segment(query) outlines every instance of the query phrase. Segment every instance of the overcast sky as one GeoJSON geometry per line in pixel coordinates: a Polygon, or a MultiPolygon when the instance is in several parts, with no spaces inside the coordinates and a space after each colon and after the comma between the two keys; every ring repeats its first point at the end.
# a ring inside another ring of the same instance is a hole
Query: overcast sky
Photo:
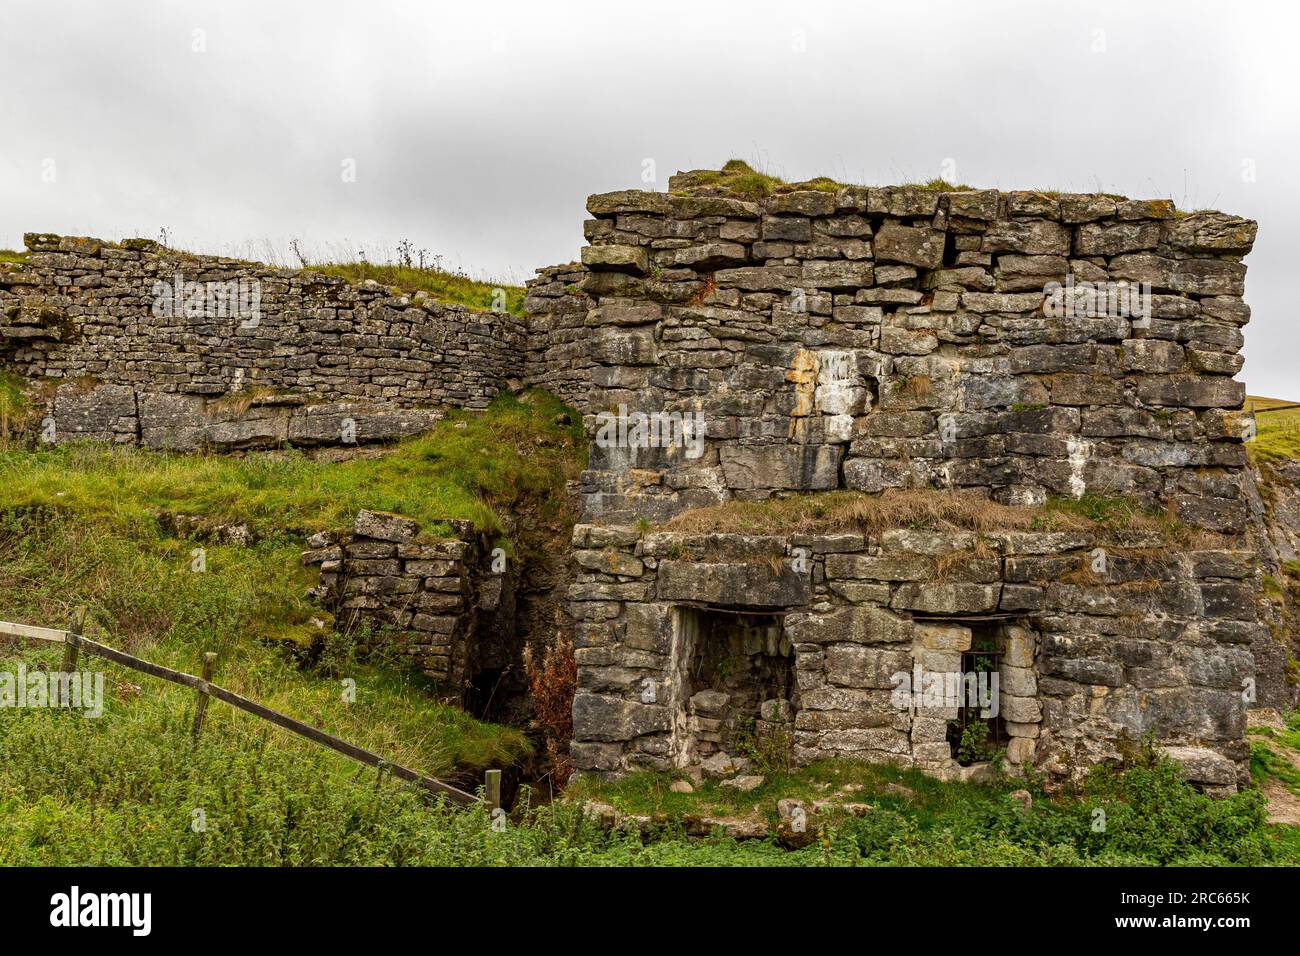
{"type": "Polygon", "coordinates": [[[162,2],[42,0],[6,8],[0,42],[0,247],[20,248],[23,231],[49,231],[109,238],[166,235],[178,247],[263,258],[285,254],[293,236],[311,257],[363,250],[373,260],[405,239],[474,274],[520,281],[540,266],[577,258],[586,194],[641,186],[650,160],[661,190],[672,172],[742,158],[786,178],[832,177],[868,184],[944,177],[981,187],[1109,191],[1244,214],[1261,222],[1245,290],[1255,315],[1247,330],[1245,379],[1252,392],[1300,400],[1292,278],[1300,263],[1296,159],[1300,128],[1300,59],[1295,50],[1297,4],[1269,2],[889,2],[885,3],[529,2],[418,3],[413,0],[162,2]]]}

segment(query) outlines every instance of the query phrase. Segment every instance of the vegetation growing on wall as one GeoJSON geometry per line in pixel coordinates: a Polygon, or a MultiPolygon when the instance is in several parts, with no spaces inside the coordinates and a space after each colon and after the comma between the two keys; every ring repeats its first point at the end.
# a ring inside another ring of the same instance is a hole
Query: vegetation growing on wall
{"type": "Polygon", "coordinates": [[[663,527],[674,531],[704,533],[734,532],[756,534],[807,532],[875,531],[901,527],[972,530],[1095,531],[1109,527],[1160,531],[1175,539],[1195,533],[1162,514],[1148,511],[1129,499],[1088,496],[1079,499],[1051,498],[1043,508],[1002,505],[978,494],[951,490],[917,489],[892,489],[879,493],[837,491],[797,494],[754,501],[729,501],[724,504],[687,511],[669,520],[663,527]]]}
{"type": "MultiPolygon", "coordinates": [[[[788,182],[777,176],[756,170],[744,160],[730,159],[718,170],[698,170],[675,177],[677,187],[674,191],[680,194],[688,194],[701,191],[716,191],[729,193],[745,200],[757,201],[774,194],[806,190],[834,192],[847,185],[829,177],[821,176],[799,182],[788,182]]],[[[939,191],[963,191],[973,188],[965,185],[955,184],[936,178],[924,182],[904,184],[909,188],[915,188],[939,191]]]]}
{"type": "Polygon", "coordinates": [[[422,292],[441,303],[465,306],[471,310],[482,312],[501,311],[522,317],[525,291],[521,286],[499,284],[473,279],[462,273],[445,271],[437,268],[398,264],[375,264],[356,260],[352,262],[333,262],[309,266],[314,271],[341,277],[355,283],[369,280],[408,293],[422,292]]]}

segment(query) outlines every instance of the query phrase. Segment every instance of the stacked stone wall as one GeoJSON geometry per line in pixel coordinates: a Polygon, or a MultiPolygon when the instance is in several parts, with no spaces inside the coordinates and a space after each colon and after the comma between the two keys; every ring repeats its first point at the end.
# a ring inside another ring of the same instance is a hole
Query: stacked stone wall
{"type": "Polygon", "coordinates": [[[589,517],[659,520],[700,505],[800,491],[910,487],[983,489],[1002,502],[1040,504],[1049,496],[1127,496],[1174,512],[1189,523],[1225,531],[1239,531],[1247,518],[1241,479],[1248,425],[1237,416],[1245,391],[1240,381],[1245,257],[1255,240],[1255,222],[1216,212],[1178,213],[1168,201],[1135,201],[1101,195],[851,187],[778,193],[756,203],[709,192],[693,174],[681,174],[668,194],[632,191],[591,196],[581,288],[594,302],[588,313],[592,462],[583,487],[589,517]],[[700,455],[679,448],[598,440],[599,415],[698,414],[708,440],[700,455]]]}
{"type": "Polygon", "coordinates": [[[546,389],[582,412],[589,412],[593,361],[589,346],[592,331],[587,322],[593,300],[582,291],[581,284],[586,277],[586,270],[578,263],[541,268],[536,277],[528,282],[525,306],[528,317],[526,372],[527,384],[546,389]]]}
{"type": "Polygon", "coordinates": [[[382,640],[410,656],[425,675],[460,693],[471,676],[479,599],[477,583],[479,548],[471,527],[461,523],[458,538],[431,539],[421,536],[418,524],[406,516],[365,510],[359,511],[350,534],[324,532],[313,537],[302,563],[320,568],[320,580],[311,595],[336,614],[336,629],[345,633],[368,633],[373,641],[382,640]]]}
{"type": "MultiPolygon", "coordinates": [[[[641,768],[688,768],[715,748],[698,746],[699,731],[712,732],[729,704],[719,686],[698,686],[697,648],[684,622],[701,611],[767,613],[779,619],[783,640],[774,653],[792,655],[795,681],[784,698],[764,702],[758,721],[792,716],[791,756],[800,765],[824,757],[850,757],[915,766],[945,777],[979,773],[980,762],[960,766],[950,726],[960,715],[950,701],[899,700],[900,674],[919,696],[925,676],[968,671],[973,633],[994,635],[988,658],[999,677],[996,710],[1006,762],[1013,772],[1030,765],[1061,781],[1099,763],[1122,761],[1147,739],[1177,751],[1199,783],[1223,793],[1248,780],[1248,749],[1243,736],[1254,662],[1251,647],[1262,629],[1255,615],[1256,555],[1229,542],[1174,545],[1158,531],[1113,529],[1094,532],[977,532],[898,529],[869,534],[695,534],[580,524],[572,540],[580,577],[570,590],[578,667],[573,757],[579,769],[615,773],[641,768]]],[[[734,768],[741,754],[708,756],[702,769],[734,768]]]]}
{"type": "Polygon", "coordinates": [[[427,429],[449,408],[483,408],[502,390],[523,382],[526,341],[524,321],[506,313],[483,313],[435,302],[425,294],[401,295],[370,280],[359,284],[313,271],[278,269],[232,259],[175,253],[144,239],[114,244],[91,239],[28,234],[26,261],[0,264],[0,363],[45,385],[48,442],[90,438],[181,450],[204,446],[233,447],[361,443],[398,437],[427,429]]]}

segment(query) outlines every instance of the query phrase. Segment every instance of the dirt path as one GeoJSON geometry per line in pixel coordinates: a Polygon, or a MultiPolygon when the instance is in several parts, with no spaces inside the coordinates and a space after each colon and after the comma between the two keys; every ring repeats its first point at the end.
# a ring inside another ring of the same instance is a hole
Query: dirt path
{"type": "Polygon", "coordinates": [[[1264,782],[1263,790],[1268,806],[1267,822],[1293,825],[1300,825],[1300,798],[1293,794],[1289,788],[1274,778],[1270,777],[1264,782]]]}
{"type": "MultiPolygon", "coordinates": [[[[1284,782],[1272,777],[1268,777],[1264,790],[1268,803],[1270,823],[1282,823],[1300,826],[1300,798],[1284,782]]],[[[1269,741],[1272,751],[1300,771],[1300,754],[1276,741],[1269,741]]]]}
{"type": "MultiPolygon", "coordinates": [[[[1283,781],[1271,775],[1266,775],[1261,782],[1261,789],[1266,798],[1268,807],[1268,822],[1300,826],[1300,797],[1283,781]]],[[[1275,710],[1251,710],[1248,717],[1248,727],[1268,730],[1268,734],[1258,738],[1276,756],[1300,770],[1300,753],[1282,743],[1272,733],[1285,730],[1285,726],[1275,710]]]]}

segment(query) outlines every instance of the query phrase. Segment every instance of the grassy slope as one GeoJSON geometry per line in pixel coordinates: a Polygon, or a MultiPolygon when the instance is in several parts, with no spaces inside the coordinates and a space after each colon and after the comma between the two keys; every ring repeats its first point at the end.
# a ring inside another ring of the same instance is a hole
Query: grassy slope
{"type": "MultiPolygon", "coordinates": [[[[1257,463],[1273,463],[1300,458],[1300,408],[1261,414],[1257,416],[1257,433],[1255,439],[1246,445],[1250,458],[1257,463]]],[[[1288,401],[1252,396],[1246,399],[1246,408],[1254,407],[1258,411],[1281,405],[1294,404],[1288,401]]]]}
{"type": "Polygon", "coordinates": [[[671,794],[665,774],[637,774],[607,786],[584,780],[571,790],[571,800],[517,813],[504,832],[493,832],[484,813],[429,808],[410,788],[376,781],[374,774],[259,727],[219,719],[191,748],[182,698],[160,706],[115,707],[115,715],[96,722],[57,712],[7,723],[0,741],[0,864],[78,864],[715,865],[1017,865],[1300,864],[1296,828],[1268,827],[1257,791],[1212,801],[1179,782],[1172,766],[1143,761],[1123,774],[1099,771],[1079,793],[1048,799],[1032,781],[999,781],[985,785],[941,783],[912,771],[840,761],[770,778],[759,791],[743,795],[710,785],[693,795],[671,794]],[[685,815],[706,810],[774,816],[775,800],[784,794],[813,799],[838,796],[868,808],[858,816],[822,811],[813,816],[813,845],[789,853],[772,841],[688,840],[681,833],[685,815]],[[581,798],[609,800],[637,813],[656,814],[647,842],[633,825],[607,834],[582,816],[581,798]],[[1031,808],[1021,808],[1009,793],[1026,785],[1035,795],[1031,808]],[[1098,808],[1105,811],[1106,831],[1093,829],[1098,808]],[[206,829],[195,830],[196,811],[202,811],[206,829]]]}
{"type": "MultiPolygon", "coordinates": [[[[302,597],[315,575],[297,560],[311,530],[346,526],[359,506],[408,512],[437,532],[439,518],[469,518],[488,531],[500,530],[502,513],[562,500],[563,483],[582,466],[578,427],[553,424],[565,407],[545,395],[531,394],[522,401],[503,396],[485,415],[454,415],[429,435],[404,442],[386,457],[326,465],[293,452],[232,457],[167,455],[140,450],[67,446],[45,451],[0,451],[0,619],[60,626],[82,604],[105,642],[162,664],[195,673],[203,651],[218,651],[217,680],[223,685],[432,775],[472,781],[484,767],[511,765],[531,749],[520,731],[479,722],[438,701],[420,675],[380,662],[357,663],[342,639],[326,649],[331,668],[302,671],[274,638],[300,632],[318,611],[302,597]],[[155,519],[158,508],[200,516],[209,524],[246,521],[262,539],[251,548],[205,542],[207,571],[192,572],[191,555],[199,540],[176,538],[155,519]],[[340,677],[357,680],[357,703],[342,705],[340,677]]],[[[0,766],[0,793],[17,795],[19,817],[59,789],[38,768],[63,765],[57,779],[75,781],[101,750],[117,755],[103,782],[126,767],[132,775],[157,773],[166,781],[188,773],[162,754],[185,746],[183,720],[192,707],[192,693],[108,664],[109,711],[100,721],[37,710],[0,710],[0,747],[11,748],[0,766]]],[[[259,748],[283,773],[303,760],[337,782],[355,776],[355,764],[322,754],[219,704],[209,711],[215,749],[234,767],[259,748]]],[[[69,813],[96,813],[101,798],[74,789],[67,796],[69,813]]],[[[57,666],[55,651],[11,651],[6,666],[23,657],[33,666],[57,666]]],[[[194,786],[217,785],[200,767],[194,786]]],[[[154,812],[140,805],[123,813],[154,812]]]]}

